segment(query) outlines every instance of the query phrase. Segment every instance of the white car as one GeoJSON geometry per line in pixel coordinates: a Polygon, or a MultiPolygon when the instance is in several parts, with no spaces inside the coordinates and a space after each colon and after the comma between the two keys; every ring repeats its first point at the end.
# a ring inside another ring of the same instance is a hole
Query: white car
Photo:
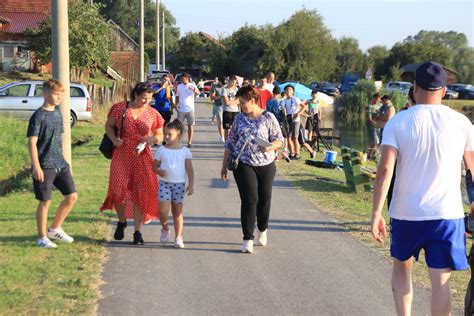
{"type": "Polygon", "coordinates": [[[385,89],[385,93],[390,93],[394,91],[398,91],[408,94],[409,89],[413,86],[413,84],[409,82],[397,81],[395,82],[388,82],[386,85],[385,89]]]}
{"type": "MultiPolygon", "coordinates": [[[[0,87],[0,115],[5,115],[28,119],[38,108],[42,106],[44,100],[43,96],[43,81],[23,81],[10,83],[0,87]]],[[[82,84],[70,83],[70,101],[71,113],[70,120],[71,128],[78,121],[90,121],[92,117],[92,105],[90,96],[87,90],[82,84]]]]}

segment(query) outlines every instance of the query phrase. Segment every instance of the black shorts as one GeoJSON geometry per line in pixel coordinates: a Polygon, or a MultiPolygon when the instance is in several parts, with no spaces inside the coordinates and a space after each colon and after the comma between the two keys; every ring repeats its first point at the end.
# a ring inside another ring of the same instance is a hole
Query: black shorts
{"type": "Polygon", "coordinates": [[[165,122],[164,125],[165,125],[170,122],[172,116],[172,112],[170,111],[159,111],[160,115],[161,115],[165,122]]]}
{"type": "Polygon", "coordinates": [[[224,111],[223,114],[223,128],[227,130],[228,129],[230,129],[236,116],[239,112],[232,112],[224,111]]]}
{"type": "Polygon", "coordinates": [[[75,185],[69,167],[64,168],[50,169],[43,169],[44,177],[44,181],[40,182],[34,179],[33,178],[33,183],[36,200],[45,201],[51,200],[51,196],[53,185],[64,195],[68,195],[76,192],[75,185]]]}
{"type": "Polygon", "coordinates": [[[306,130],[314,132],[318,132],[319,130],[319,119],[317,114],[313,116],[306,119],[306,130]]]}

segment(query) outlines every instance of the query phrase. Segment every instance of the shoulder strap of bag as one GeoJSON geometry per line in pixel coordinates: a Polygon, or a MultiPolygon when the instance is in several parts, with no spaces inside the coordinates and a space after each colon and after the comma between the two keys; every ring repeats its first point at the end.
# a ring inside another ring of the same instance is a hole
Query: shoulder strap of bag
{"type": "Polygon", "coordinates": [[[123,128],[124,120],[126,116],[127,111],[128,111],[129,102],[127,100],[126,105],[124,111],[122,115],[121,123],[119,127],[119,138],[122,139],[122,132],[123,128]]]}

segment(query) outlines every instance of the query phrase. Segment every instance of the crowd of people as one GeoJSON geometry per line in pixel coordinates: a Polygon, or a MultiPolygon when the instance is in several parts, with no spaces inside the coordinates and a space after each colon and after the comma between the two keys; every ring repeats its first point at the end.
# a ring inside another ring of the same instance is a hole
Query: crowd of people
{"type": "MultiPolygon", "coordinates": [[[[382,211],[388,191],[392,191],[389,206],[391,244],[390,250],[393,261],[392,287],[397,314],[409,316],[413,296],[411,280],[413,261],[418,259],[420,251],[424,250],[432,288],[431,313],[449,315],[451,306],[449,283],[451,271],[467,269],[464,213],[459,184],[461,177],[461,162],[464,158],[466,169],[474,169],[474,136],[472,123],[463,115],[441,104],[446,90],[447,76],[442,66],[428,61],[416,69],[414,86],[406,110],[396,114],[389,96],[374,95],[366,109],[368,130],[371,141],[369,157],[373,158],[380,146],[381,154],[374,186],[371,230],[375,239],[382,243],[388,232],[382,211]]],[[[175,90],[166,74],[157,90],[147,82],[138,83],[132,91],[131,100],[112,105],[104,129],[115,147],[110,165],[109,186],[101,210],[116,210],[118,220],[113,239],[123,240],[128,218],[134,218],[133,244],[144,245],[141,225],[153,219],[159,219],[162,226],[160,241],[167,244],[170,235],[168,217],[172,212],[175,234],[175,247],[183,248],[183,205],[186,194],[194,193],[194,175],[191,152],[195,121],[194,100],[201,92],[186,73],[175,90]],[[187,146],[180,145],[186,126],[188,130],[187,146]],[[171,121],[173,109],[177,109],[177,119],[171,121]],[[176,105],[172,101],[174,93],[176,97],[176,105]],[[155,106],[149,106],[153,97],[155,106]]],[[[226,181],[230,170],[234,175],[241,202],[240,214],[243,237],[242,252],[252,254],[254,245],[267,246],[273,181],[276,173],[275,161],[281,147],[288,160],[299,159],[301,146],[310,147],[305,138],[312,140],[316,137],[322,114],[316,90],[309,101],[296,98],[294,86],[288,85],[283,90],[273,84],[275,76],[270,72],[259,79],[258,87],[246,81],[239,88],[236,76],[217,79],[210,92],[220,140],[224,143],[221,178],[226,181]]],[[[70,243],[75,240],[62,229],[62,224],[78,198],[70,167],[63,157],[60,136],[63,124],[58,108],[64,89],[58,81],[51,79],[43,84],[44,105],[31,116],[27,132],[32,168],[35,197],[39,202],[36,214],[38,233],[37,246],[44,248],[57,248],[52,239],[70,243]],[[53,184],[64,196],[51,226],[47,229],[47,218],[53,184]]]]}

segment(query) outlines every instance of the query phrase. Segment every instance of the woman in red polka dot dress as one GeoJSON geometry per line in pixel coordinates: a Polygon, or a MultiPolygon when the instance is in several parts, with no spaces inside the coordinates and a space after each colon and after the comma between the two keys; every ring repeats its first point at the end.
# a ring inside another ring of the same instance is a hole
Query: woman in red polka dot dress
{"type": "Polygon", "coordinates": [[[152,169],[153,159],[150,145],[161,142],[163,138],[163,128],[164,120],[158,112],[149,105],[153,92],[152,86],[146,83],[138,83],[132,91],[133,100],[129,102],[123,102],[113,105],[110,111],[105,125],[106,133],[115,145],[110,167],[109,186],[107,196],[100,210],[116,210],[118,218],[114,239],[120,240],[124,239],[124,230],[127,226],[126,218],[134,218],[135,232],[133,236],[133,243],[138,245],[144,243],[140,230],[143,222],[158,218],[158,199],[157,194],[158,180],[152,169]],[[116,131],[120,127],[124,111],[126,116],[123,121],[122,140],[116,131]],[[137,150],[137,146],[144,142],[146,147],[140,154],[137,150]]]}

